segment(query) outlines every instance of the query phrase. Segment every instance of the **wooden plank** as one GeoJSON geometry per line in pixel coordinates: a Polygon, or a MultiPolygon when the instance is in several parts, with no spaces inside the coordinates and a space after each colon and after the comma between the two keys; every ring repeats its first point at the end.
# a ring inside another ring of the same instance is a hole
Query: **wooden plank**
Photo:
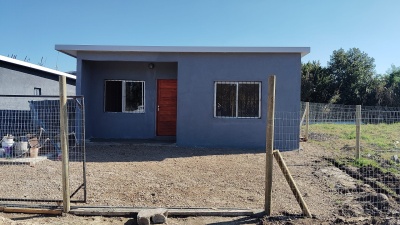
{"type": "MultiPolygon", "coordinates": [[[[250,216],[255,215],[263,211],[263,210],[236,209],[231,209],[209,208],[167,208],[169,216],[231,216],[235,217],[238,216],[250,216]]],[[[137,216],[138,212],[144,209],[153,209],[151,208],[131,208],[109,207],[96,207],[86,208],[83,207],[79,208],[72,208],[70,211],[71,214],[83,216],[137,216]]]]}
{"type": "Polygon", "coordinates": [[[68,213],[70,209],[70,199],[69,176],[69,164],[68,141],[68,124],[67,99],[66,80],[66,76],[59,76],[59,83],[60,105],[60,138],[62,154],[62,180],[63,202],[63,212],[68,213]]]}
{"type": "Polygon", "coordinates": [[[241,216],[250,216],[255,214],[256,213],[252,210],[243,210],[225,209],[227,210],[221,209],[169,209],[168,211],[168,215],[173,216],[234,216],[232,217],[241,216]]]}
{"type": "Polygon", "coordinates": [[[312,217],[312,216],[297,186],[294,181],[293,177],[291,176],[290,172],[285,163],[279,151],[277,149],[273,154],[289,185],[294,195],[302,210],[304,215],[310,218],[312,217]]]}
{"type": "Polygon", "coordinates": [[[273,157],[274,135],[274,124],[275,102],[275,96],[276,78],[275,74],[269,77],[268,84],[268,103],[266,135],[266,162],[265,193],[265,211],[266,215],[271,216],[272,190],[272,186],[273,164],[273,157]]]}
{"type": "Polygon", "coordinates": [[[60,209],[52,209],[34,208],[26,208],[8,207],[4,207],[3,212],[8,213],[18,213],[37,214],[43,214],[56,215],[60,215],[62,214],[62,210],[60,209]]]}

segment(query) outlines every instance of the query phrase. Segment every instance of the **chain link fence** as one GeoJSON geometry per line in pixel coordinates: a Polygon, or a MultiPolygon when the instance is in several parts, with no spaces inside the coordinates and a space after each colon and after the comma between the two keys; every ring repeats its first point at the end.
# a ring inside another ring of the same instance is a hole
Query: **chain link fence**
{"type": "MultiPolygon", "coordinates": [[[[4,206],[11,206],[17,204],[26,204],[32,207],[39,207],[44,204],[62,203],[62,172],[60,138],[60,105],[58,96],[18,96],[0,95],[0,133],[1,137],[0,160],[0,176],[1,183],[0,204],[4,206]]],[[[84,98],[79,96],[70,96],[67,101],[68,121],[69,170],[70,176],[71,202],[86,202],[85,154],[84,117],[84,98]]]]}

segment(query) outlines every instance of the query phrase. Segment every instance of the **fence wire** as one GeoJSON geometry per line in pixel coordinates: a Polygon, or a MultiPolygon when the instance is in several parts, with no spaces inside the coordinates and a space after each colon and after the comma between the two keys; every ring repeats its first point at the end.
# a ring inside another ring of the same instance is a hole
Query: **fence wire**
{"type": "MultiPolygon", "coordinates": [[[[301,103],[302,112],[298,115],[291,113],[277,112],[275,120],[275,130],[280,130],[279,123],[289,120],[293,122],[293,130],[300,127],[299,132],[301,142],[298,151],[287,151],[281,153],[301,193],[302,197],[308,205],[312,214],[321,219],[330,220],[337,218],[346,222],[362,217],[367,218],[400,218],[400,163],[399,159],[400,153],[400,112],[398,108],[361,106],[360,143],[360,157],[357,158],[356,106],[313,103],[309,103],[309,113],[306,112],[306,103],[301,103]],[[295,120],[299,122],[296,126],[295,120]]],[[[287,189],[276,190],[282,197],[274,204],[278,206],[289,202],[298,205],[287,185],[287,189]]],[[[302,214],[300,207],[296,206],[285,210],[289,217],[297,216],[302,214]]],[[[278,169],[274,173],[274,182],[280,183],[285,178],[285,173],[278,169]]],[[[288,143],[292,142],[290,137],[288,143]]]]}
{"type": "MultiPolygon", "coordinates": [[[[60,135],[60,104],[58,96],[9,96],[1,95],[0,100],[0,133],[1,137],[0,160],[0,176],[1,183],[0,204],[4,206],[19,204],[27,204],[31,207],[40,207],[37,202],[46,203],[62,202],[62,177],[60,135]]],[[[72,193],[71,202],[86,202],[86,196],[84,122],[84,102],[83,97],[68,97],[67,103],[68,123],[68,135],[70,186],[72,193]]]]}

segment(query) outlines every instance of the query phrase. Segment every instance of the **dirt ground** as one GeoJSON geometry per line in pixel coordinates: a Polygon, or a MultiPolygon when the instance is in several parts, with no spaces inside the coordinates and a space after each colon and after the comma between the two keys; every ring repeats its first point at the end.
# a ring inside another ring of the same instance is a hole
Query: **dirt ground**
{"type": "MultiPolygon", "coordinates": [[[[87,203],[78,205],[146,207],[200,207],[225,208],[262,209],[264,205],[265,151],[237,149],[182,148],[168,143],[94,143],[87,143],[87,203]]],[[[277,164],[274,161],[272,216],[267,218],[235,217],[204,217],[168,218],[168,224],[216,224],[220,225],[247,224],[320,224],[345,223],[362,224],[394,222],[400,223],[398,204],[390,198],[384,204],[386,208],[381,208],[371,202],[369,212],[365,202],[378,194],[368,185],[356,180],[324,159],[328,153],[309,143],[302,143],[302,150],[282,153],[296,183],[314,218],[303,220],[300,216],[302,212],[277,164]]],[[[32,166],[24,165],[1,165],[1,187],[0,198],[22,198],[61,199],[61,161],[45,160],[32,166]]],[[[70,215],[55,217],[21,214],[0,213],[0,224],[137,224],[133,218],[110,217],[82,217],[70,215]]],[[[82,182],[82,164],[78,162],[70,162],[71,189],[75,190],[82,182]]],[[[83,199],[83,193],[81,189],[73,199],[83,199]]]]}

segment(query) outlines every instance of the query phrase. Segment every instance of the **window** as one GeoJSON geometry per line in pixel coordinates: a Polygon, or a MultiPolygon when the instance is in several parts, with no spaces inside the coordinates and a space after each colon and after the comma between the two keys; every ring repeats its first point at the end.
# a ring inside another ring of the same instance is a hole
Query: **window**
{"type": "Polygon", "coordinates": [[[34,91],[34,95],[36,95],[40,96],[41,94],[41,88],[36,88],[35,86],[34,91]]]}
{"type": "Polygon", "coordinates": [[[120,112],[141,113],[145,112],[144,102],[144,98],[145,82],[143,81],[136,81],[114,80],[105,80],[105,99],[104,97],[105,104],[105,112],[120,112]]]}
{"type": "Polygon", "coordinates": [[[261,82],[215,82],[215,92],[214,117],[242,118],[261,118],[261,82]]]}

